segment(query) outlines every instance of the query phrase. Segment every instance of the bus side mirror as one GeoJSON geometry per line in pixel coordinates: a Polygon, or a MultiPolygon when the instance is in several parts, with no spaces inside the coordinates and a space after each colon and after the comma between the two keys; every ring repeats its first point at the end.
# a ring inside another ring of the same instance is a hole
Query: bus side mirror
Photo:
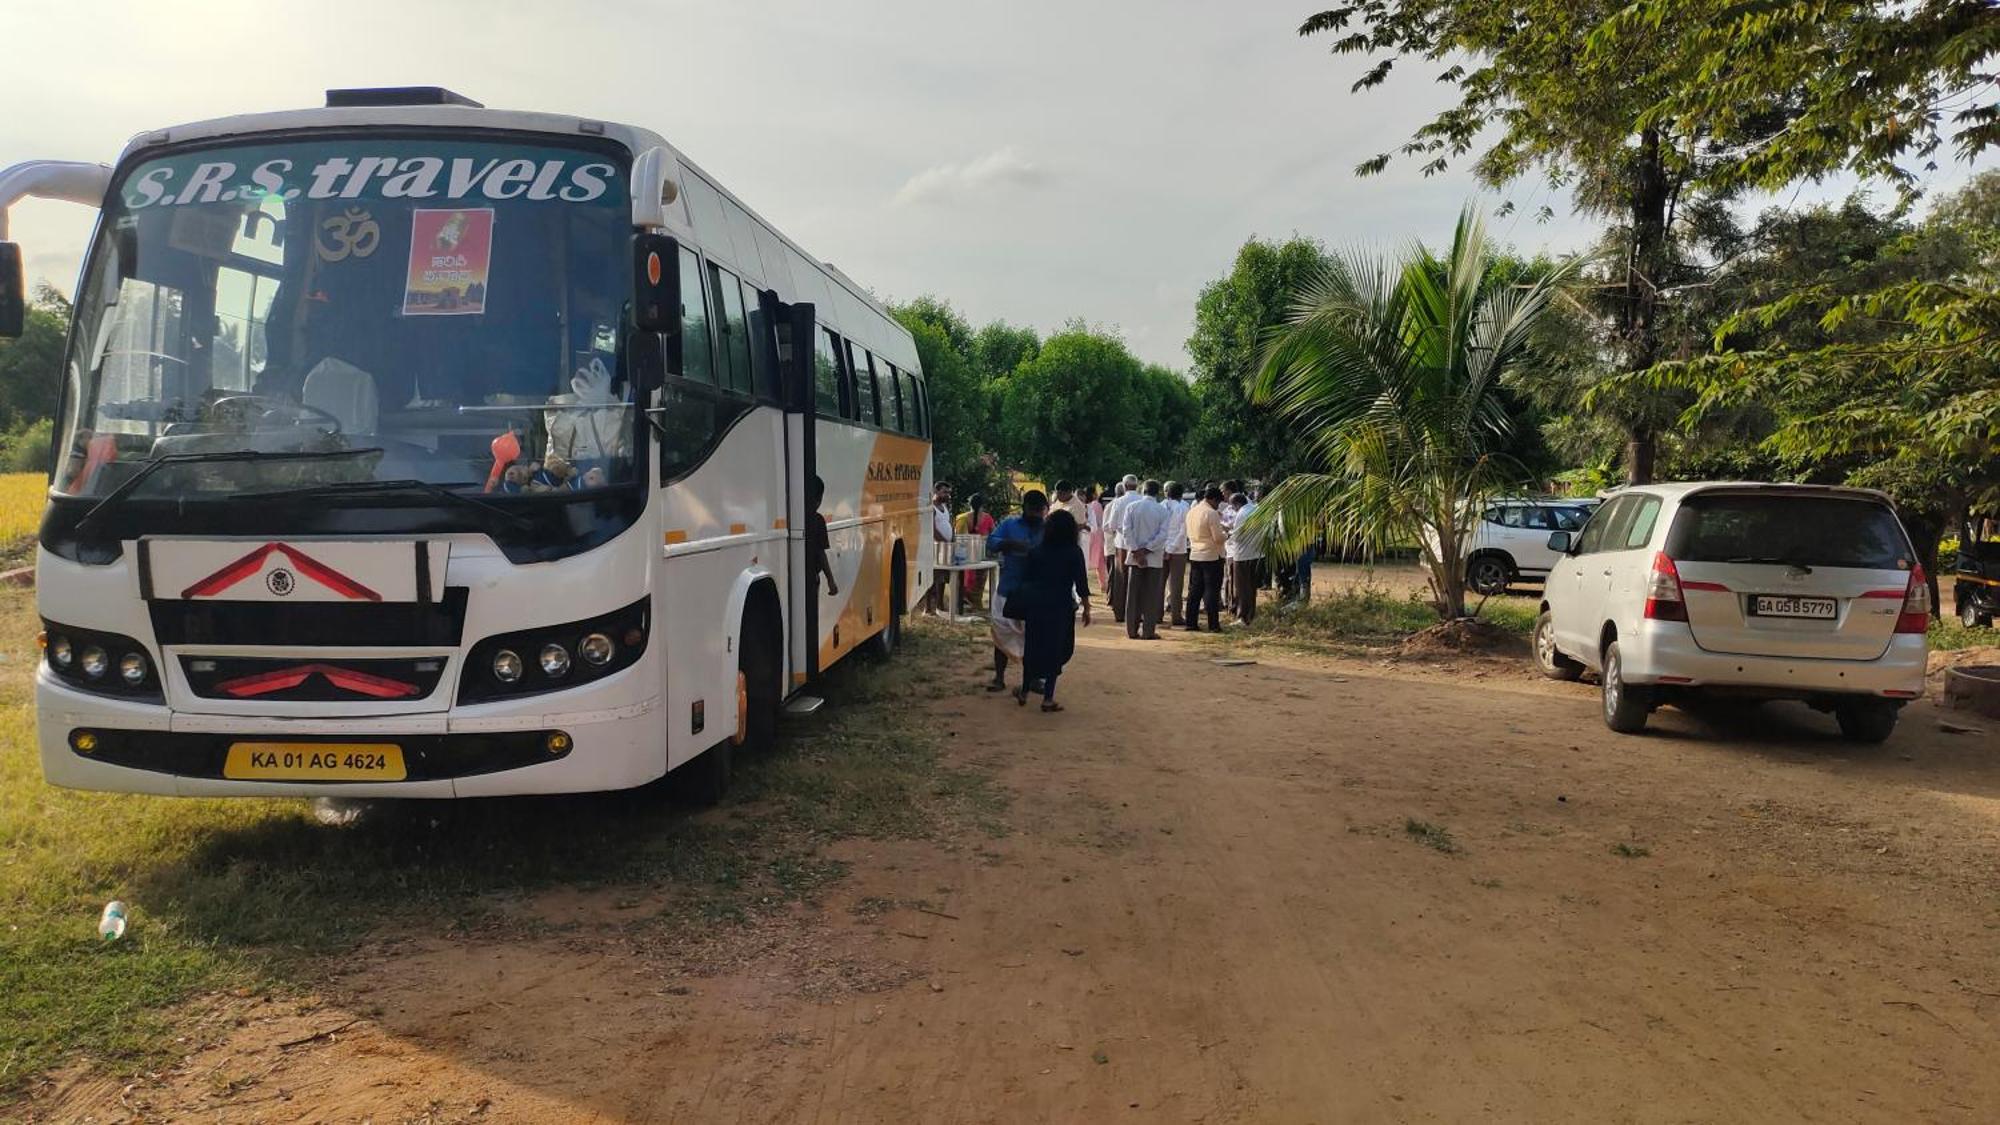
{"type": "Polygon", "coordinates": [[[681,316],[681,303],[679,289],[679,249],[677,241],[668,236],[650,233],[638,233],[633,240],[634,294],[634,317],[637,328],[644,332],[672,334],[678,332],[681,316]]]}
{"type": "Polygon", "coordinates": [[[27,303],[23,258],[19,244],[5,242],[0,244],[0,338],[12,339],[20,337],[24,333],[27,303]]]}

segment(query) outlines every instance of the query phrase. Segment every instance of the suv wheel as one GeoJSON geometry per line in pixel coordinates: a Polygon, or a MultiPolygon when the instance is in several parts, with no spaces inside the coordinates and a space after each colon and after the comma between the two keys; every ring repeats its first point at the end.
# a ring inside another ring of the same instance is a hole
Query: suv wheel
{"type": "Polygon", "coordinates": [[[1562,681],[1574,681],[1579,679],[1584,669],[1582,664],[1563,654],[1558,647],[1553,631],[1552,614],[1544,610],[1537,619],[1533,634],[1533,647],[1538,666],[1547,678],[1562,681]]]}
{"type": "Polygon", "coordinates": [[[1626,684],[1622,675],[1622,662],[1618,643],[1614,640],[1604,651],[1601,674],[1602,711],[1605,723],[1611,730],[1621,733],[1637,733],[1645,727],[1651,708],[1651,692],[1648,687],[1626,684]]]}
{"type": "Polygon", "coordinates": [[[1899,705],[1884,701],[1864,700],[1838,705],[1835,710],[1835,716],[1843,736],[1847,740],[1860,743],[1877,744],[1885,741],[1893,731],[1898,719],[1899,705]]]}
{"type": "Polygon", "coordinates": [[[1970,597],[1960,599],[1959,608],[1959,618],[1964,627],[1971,628],[1985,626],[1990,626],[1992,622],[1991,616],[1980,613],[1976,601],[1970,597]]]}
{"type": "Polygon", "coordinates": [[[1467,582],[1473,591],[1483,596],[1492,596],[1504,593],[1513,579],[1513,568],[1507,558],[1497,555],[1484,555],[1473,559],[1467,566],[1467,582]]]}

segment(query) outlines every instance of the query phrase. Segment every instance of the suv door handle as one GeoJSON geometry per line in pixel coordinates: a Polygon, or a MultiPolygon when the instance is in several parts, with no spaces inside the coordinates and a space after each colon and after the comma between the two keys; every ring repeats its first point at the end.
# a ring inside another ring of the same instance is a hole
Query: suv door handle
{"type": "Polygon", "coordinates": [[[1610,577],[1613,573],[1612,569],[1606,569],[1602,571],[1603,576],[1610,577]]]}

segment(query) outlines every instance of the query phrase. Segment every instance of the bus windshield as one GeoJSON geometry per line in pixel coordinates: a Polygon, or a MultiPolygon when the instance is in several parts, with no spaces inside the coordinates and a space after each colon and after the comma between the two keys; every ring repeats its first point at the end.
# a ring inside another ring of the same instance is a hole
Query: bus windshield
{"type": "Polygon", "coordinates": [[[638,417],[623,345],[629,300],[629,217],[624,162],[614,151],[540,138],[397,133],[274,139],[173,152],[126,167],[110,195],[76,307],[55,483],[58,494],[103,497],[130,481],[121,498],[203,500],[308,488],[316,505],[379,491],[381,481],[496,495],[589,492],[632,481],[638,417]]]}

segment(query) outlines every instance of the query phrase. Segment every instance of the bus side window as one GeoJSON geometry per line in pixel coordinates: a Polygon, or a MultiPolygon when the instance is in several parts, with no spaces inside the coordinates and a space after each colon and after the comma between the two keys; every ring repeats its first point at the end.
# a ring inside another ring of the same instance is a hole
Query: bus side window
{"type": "Polygon", "coordinates": [[[841,348],[839,340],[828,330],[822,329],[818,336],[816,363],[816,405],[818,413],[825,417],[842,418],[846,416],[844,386],[839,358],[841,348]]]}
{"type": "Polygon", "coordinates": [[[709,317],[704,296],[707,288],[703,283],[699,260],[691,250],[681,248],[681,317],[682,321],[680,375],[695,381],[712,384],[716,381],[710,349],[709,317]]]}
{"type": "Polygon", "coordinates": [[[848,340],[850,363],[854,381],[856,410],[853,415],[857,421],[870,425],[880,425],[875,379],[869,363],[869,354],[866,349],[854,341],[848,340]]]}
{"type": "Polygon", "coordinates": [[[901,408],[901,427],[903,432],[913,435],[918,435],[921,429],[919,421],[920,413],[918,408],[913,377],[906,371],[898,369],[897,374],[898,391],[901,408]]]}
{"type": "Polygon", "coordinates": [[[782,389],[774,361],[774,342],[771,337],[772,329],[764,312],[759,292],[746,281],[742,283],[742,295],[749,328],[749,349],[755,392],[776,401],[782,399],[782,389]]]}
{"type": "Polygon", "coordinates": [[[881,411],[884,427],[905,433],[905,412],[901,404],[901,382],[900,373],[888,360],[878,358],[876,362],[882,394],[881,411]]]}
{"type": "Polygon", "coordinates": [[[921,379],[912,374],[911,379],[917,405],[917,423],[919,436],[927,438],[931,436],[931,422],[927,388],[921,379]]]}
{"type": "Polygon", "coordinates": [[[753,393],[748,329],[740,283],[736,277],[716,263],[710,262],[709,269],[713,298],[711,305],[716,315],[718,383],[733,391],[746,394],[753,393]]]}

